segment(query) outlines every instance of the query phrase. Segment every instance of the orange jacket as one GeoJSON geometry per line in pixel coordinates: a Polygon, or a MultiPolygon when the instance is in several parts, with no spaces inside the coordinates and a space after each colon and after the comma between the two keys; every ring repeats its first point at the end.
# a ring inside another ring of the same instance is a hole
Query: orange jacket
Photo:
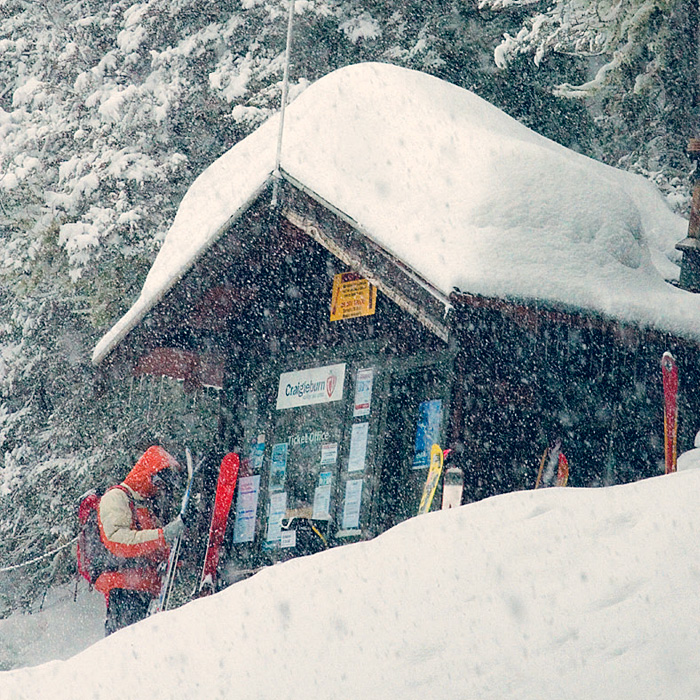
{"type": "Polygon", "coordinates": [[[159,579],[156,569],[156,564],[168,558],[169,549],[158,521],[147,508],[144,500],[154,495],[156,490],[152,482],[153,475],[164,469],[178,466],[177,461],[161,447],[154,446],[149,448],[139,460],[119,487],[109,489],[102,497],[99,504],[98,521],[102,540],[108,550],[118,557],[132,560],[132,564],[120,571],[102,574],[94,586],[107,597],[111,589],[116,587],[150,591],[157,595],[159,588],[159,579]],[[143,566],[137,566],[136,559],[142,559],[143,566]]]}

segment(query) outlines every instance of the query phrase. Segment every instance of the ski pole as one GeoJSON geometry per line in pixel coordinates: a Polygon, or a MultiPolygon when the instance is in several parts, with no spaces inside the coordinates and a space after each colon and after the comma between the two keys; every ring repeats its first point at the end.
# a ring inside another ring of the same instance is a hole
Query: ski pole
{"type": "Polygon", "coordinates": [[[548,452],[548,448],[545,448],[542,457],[540,464],[536,482],[534,489],[536,490],[540,483],[546,459],[548,452]]]}

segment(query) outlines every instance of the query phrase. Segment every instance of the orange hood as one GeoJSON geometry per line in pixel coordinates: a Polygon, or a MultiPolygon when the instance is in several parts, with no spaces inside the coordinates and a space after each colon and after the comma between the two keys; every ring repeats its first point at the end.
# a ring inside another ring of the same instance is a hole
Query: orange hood
{"type": "Polygon", "coordinates": [[[156,490],[152,482],[153,475],[165,469],[178,466],[177,460],[165,450],[162,447],[156,446],[149,447],[132,469],[123,482],[127,486],[137,493],[145,498],[149,498],[155,495],[156,490]]]}

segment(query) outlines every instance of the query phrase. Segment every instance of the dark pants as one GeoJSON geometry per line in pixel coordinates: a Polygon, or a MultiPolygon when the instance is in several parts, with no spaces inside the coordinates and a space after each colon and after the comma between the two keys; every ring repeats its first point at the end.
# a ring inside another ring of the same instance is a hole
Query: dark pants
{"type": "Polygon", "coordinates": [[[105,626],[105,636],[145,618],[148,613],[151,597],[147,592],[118,588],[113,588],[109,594],[105,626]]]}

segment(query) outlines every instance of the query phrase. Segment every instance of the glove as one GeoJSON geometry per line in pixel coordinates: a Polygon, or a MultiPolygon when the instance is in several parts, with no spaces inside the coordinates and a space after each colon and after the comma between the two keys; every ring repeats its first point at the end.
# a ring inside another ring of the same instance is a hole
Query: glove
{"type": "Polygon", "coordinates": [[[163,534],[167,544],[171,546],[175,541],[183,532],[185,528],[182,518],[179,515],[163,528],[163,534]]]}

